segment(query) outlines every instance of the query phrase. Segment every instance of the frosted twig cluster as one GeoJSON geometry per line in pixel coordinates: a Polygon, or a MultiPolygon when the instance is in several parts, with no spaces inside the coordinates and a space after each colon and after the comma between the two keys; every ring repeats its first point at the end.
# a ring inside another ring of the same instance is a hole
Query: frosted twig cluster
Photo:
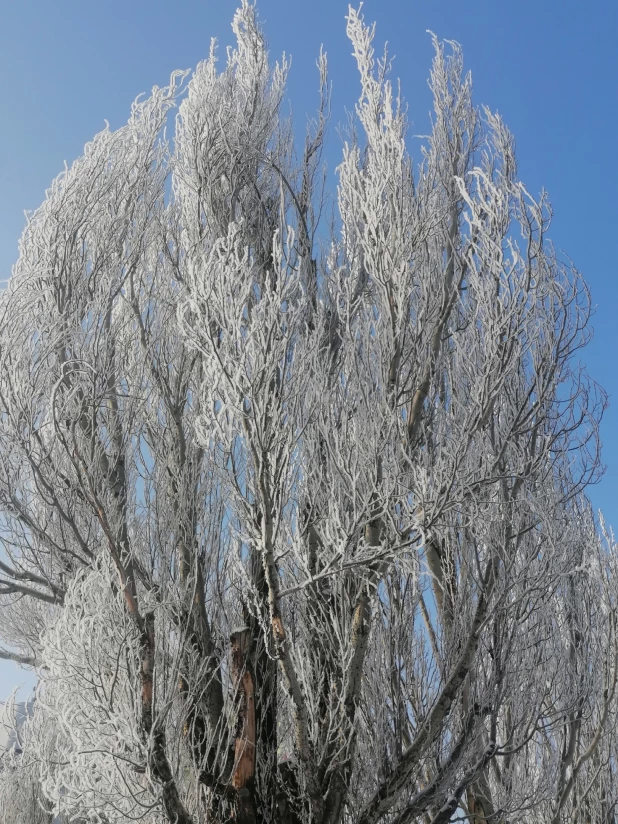
{"type": "Polygon", "coordinates": [[[551,209],[545,195],[536,200],[517,178],[513,139],[499,116],[473,105],[459,45],[434,39],[432,127],[417,164],[408,154],[406,106],[389,79],[390,60],[373,55],[374,29],[351,7],[346,26],[361,80],[354,135],[344,144],[330,225],[322,153],[331,103],[325,56],[319,55],[319,108],[300,152],[282,108],[289,62],[271,65],[254,6],[244,0],[232,23],[237,42],[221,69],[214,42],[206,62],[135,103],[127,126],[101,132],[53,183],[42,206],[29,216],[11,281],[0,297],[0,620],[5,656],[37,668],[40,678],[32,716],[20,729],[20,745],[2,758],[0,797],[1,824],[37,824],[59,814],[78,824],[224,824],[440,824],[465,818],[474,824],[612,822],[618,800],[616,713],[618,574],[615,540],[592,513],[584,490],[600,473],[598,426],[606,398],[577,360],[589,336],[590,301],[582,276],[547,240],[551,209]]]}

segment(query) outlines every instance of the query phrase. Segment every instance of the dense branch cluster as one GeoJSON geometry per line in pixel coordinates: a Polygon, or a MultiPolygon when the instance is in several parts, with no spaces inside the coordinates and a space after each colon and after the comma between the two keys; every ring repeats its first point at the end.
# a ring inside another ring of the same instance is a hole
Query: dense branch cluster
{"type": "Polygon", "coordinates": [[[551,214],[545,195],[536,201],[517,179],[513,140],[499,116],[474,107],[458,44],[434,42],[432,128],[417,166],[407,153],[405,108],[389,81],[389,59],[374,59],[373,30],[353,8],[346,20],[361,83],[355,126],[338,168],[337,215],[328,224],[322,151],[329,110],[326,57],[318,58],[321,94],[318,113],[298,154],[291,125],[281,114],[288,64],[271,66],[254,6],[244,0],[232,23],[237,42],[220,70],[215,47],[186,83],[182,72],[135,104],[126,127],[98,134],[77,161],[54,181],[41,208],[29,216],[12,279],[0,298],[0,616],[5,656],[38,669],[35,711],[0,767],[1,824],[53,821],[166,824],[439,824],[467,817],[472,824],[614,823],[617,789],[618,568],[613,536],[595,521],[584,489],[600,474],[598,424],[606,399],[577,360],[589,335],[590,299],[579,272],[555,252],[547,237],[551,214]],[[164,130],[178,102],[173,143],[164,130]]]}

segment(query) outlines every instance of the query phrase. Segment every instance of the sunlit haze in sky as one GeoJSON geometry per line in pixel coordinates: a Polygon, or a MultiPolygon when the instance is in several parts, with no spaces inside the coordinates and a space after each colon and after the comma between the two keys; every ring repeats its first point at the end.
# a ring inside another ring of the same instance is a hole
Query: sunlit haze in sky
{"type": "MultiPolygon", "coordinates": [[[[616,161],[618,61],[618,4],[609,0],[546,2],[535,0],[367,0],[363,8],[366,20],[377,20],[376,45],[386,40],[409,112],[411,154],[419,160],[421,140],[412,136],[427,134],[431,101],[426,82],[433,50],[427,30],[462,44],[467,67],[472,71],[475,101],[499,112],[516,137],[520,176],[533,196],[546,188],[554,209],[553,241],[586,276],[596,308],[594,340],[581,356],[594,378],[608,391],[611,405],[601,426],[607,475],[590,493],[595,506],[603,510],[609,523],[618,526],[618,509],[614,496],[618,481],[618,339],[616,258],[618,238],[618,165],[616,161]]],[[[211,36],[219,38],[221,61],[231,40],[230,22],[236,5],[226,0],[108,0],[102,4],[80,0],[0,0],[0,75],[3,81],[3,126],[0,130],[0,279],[7,280],[17,255],[17,242],[24,224],[24,210],[37,208],[53,178],[82,152],[84,144],[108,122],[115,129],[126,121],[133,98],[155,85],[165,86],[173,69],[192,68],[207,55],[211,36]]],[[[332,173],[339,162],[341,139],[336,128],[353,108],[359,88],[354,61],[345,34],[346,0],[263,0],[257,4],[274,60],[284,51],[293,58],[288,95],[299,136],[318,101],[318,74],[314,63],[322,43],[328,55],[333,90],[332,127],[325,157],[332,173]]],[[[0,660],[0,700],[18,683],[33,686],[32,674],[0,660]]]]}

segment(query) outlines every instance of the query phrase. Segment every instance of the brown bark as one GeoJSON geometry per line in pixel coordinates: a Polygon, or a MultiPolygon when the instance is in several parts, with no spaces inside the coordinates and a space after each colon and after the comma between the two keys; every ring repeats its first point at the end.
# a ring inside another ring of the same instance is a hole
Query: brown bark
{"type": "Polygon", "coordinates": [[[238,709],[237,733],[235,743],[235,758],[232,776],[232,785],[238,792],[235,820],[241,824],[252,824],[256,819],[253,791],[255,777],[256,735],[254,687],[254,679],[249,664],[248,656],[250,641],[250,632],[248,628],[243,628],[231,633],[231,669],[237,695],[238,709]]]}

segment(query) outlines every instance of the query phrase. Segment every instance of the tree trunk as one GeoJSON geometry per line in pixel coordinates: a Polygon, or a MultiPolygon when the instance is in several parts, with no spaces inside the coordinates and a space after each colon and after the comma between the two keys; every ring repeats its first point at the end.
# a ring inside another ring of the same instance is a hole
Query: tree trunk
{"type": "Polygon", "coordinates": [[[234,767],[232,777],[232,785],[238,792],[235,820],[239,824],[253,824],[257,821],[254,800],[256,745],[256,725],[255,716],[254,679],[249,660],[250,628],[242,627],[231,634],[232,668],[232,676],[236,689],[238,709],[234,767]]]}

